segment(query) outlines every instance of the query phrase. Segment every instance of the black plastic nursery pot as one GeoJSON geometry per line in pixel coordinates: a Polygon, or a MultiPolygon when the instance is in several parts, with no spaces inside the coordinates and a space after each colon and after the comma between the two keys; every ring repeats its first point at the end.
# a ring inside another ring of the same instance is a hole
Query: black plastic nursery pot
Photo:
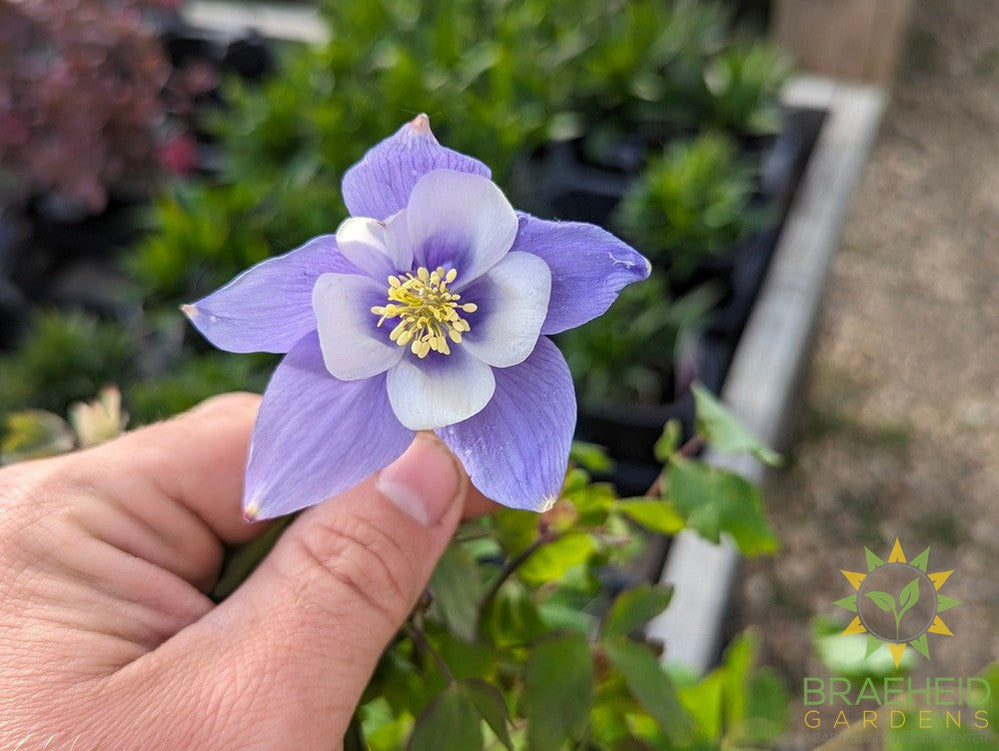
{"type": "MultiPolygon", "coordinates": [[[[645,494],[661,470],[652,450],[668,419],[678,419],[687,438],[694,432],[694,402],[688,386],[696,379],[713,392],[720,393],[741,334],[763,282],[792,199],[822,125],[825,112],[813,109],[788,109],[781,132],[766,142],[745,143],[747,150],[762,149],[757,201],[765,208],[770,222],[734,247],[703,260],[683,285],[671,290],[675,295],[709,282],[720,294],[720,300],[709,314],[701,330],[684,340],[677,352],[662,352],[664,369],[674,370],[675,398],[666,403],[652,405],[580,404],[577,438],[604,446],[615,463],[615,469],[604,478],[614,483],[623,496],[645,494]]],[[[600,166],[587,159],[580,141],[555,144],[541,151],[526,171],[531,176],[525,192],[533,210],[562,219],[592,222],[605,227],[636,173],[620,165],[600,166]]]]}

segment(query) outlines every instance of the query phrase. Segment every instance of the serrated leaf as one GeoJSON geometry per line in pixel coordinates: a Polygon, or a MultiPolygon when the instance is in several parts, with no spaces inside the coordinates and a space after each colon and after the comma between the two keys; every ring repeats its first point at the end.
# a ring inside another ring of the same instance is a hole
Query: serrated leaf
{"type": "Polygon", "coordinates": [[[460,681],[459,685],[474,705],[479,714],[504,746],[512,751],[513,747],[509,732],[509,715],[507,706],[500,691],[494,686],[481,679],[468,679],[460,681]]]}
{"type": "Polygon", "coordinates": [[[779,466],[782,460],[779,454],[770,449],[752,435],[732,413],[709,391],[699,383],[694,383],[691,388],[695,399],[697,431],[708,444],[720,452],[736,454],[749,453],[769,466],[779,466]]]}
{"type": "Polygon", "coordinates": [[[478,568],[470,554],[459,545],[453,544],[446,549],[431,578],[430,587],[433,594],[433,610],[453,633],[468,641],[475,639],[478,615],[478,605],[484,591],[478,568]]]}
{"type": "Polygon", "coordinates": [[[621,500],[615,504],[615,508],[643,527],[659,534],[672,535],[680,531],[686,527],[686,522],[669,501],[642,499],[621,500]]]}
{"type": "Polygon", "coordinates": [[[615,600],[603,623],[602,632],[605,637],[626,636],[640,628],[666,609],[672,596],[673,590],[672,586],[641,584],[621,593],[615,600]]]}
{"type": "Polygon", "coordinates": [[[407,747],[408,751],[474,751],[482,748],[483,742],[479,714],[473,702],[459,684],[453,682],[431,702],[418,717],[407,747]]]}
{"type": "Polygon", "coordinates": [[[596,544],[588,533],[576,532],[563,535],[537,549],[518,570],[518,576],[529,584],[538,585],[562,579],[571,568],[585,562],[595,550],[596,544]]]}
{"type": "Polygon", "coordinates": [[[529,748],[533,751],[548,751],[561,748],[565,740],[577,740],[585,728],[593,702],[594,688],[594,670],[588,641],[581,634],[567,633],[538,643],[530,655],[524,668],[524,713],[528,721],[529,748]]]}
{"type": "Polygon", "coordinates": [[[737,474],[693,460],[673,458],[667,476],[667,496],[680,514],[686,518],[687,524],[705,538],[717,544],[722,533],[728,533],[744,555],[749,556],[777,551],[777,540],[763,514],[763,499],[758,488],[737,474]]]}
{"type": "Polygon", "coordinates": [[[623,640],[607,640],[603,645],[609,660],[621,674],[632,695],[655,720],[673,743],[683,746],[693,743],[695,722],[683,708],[670,679],[661,666],[657,656],[640,644],[623,640]]]}
{"type": "Polygon", "coordinates": [[[864,595],[873,602],[878,607],[883,611],[889,613],[894,613],[896,608],[895,600],[889,593],[881,591],[870,591],[864,595]]]}

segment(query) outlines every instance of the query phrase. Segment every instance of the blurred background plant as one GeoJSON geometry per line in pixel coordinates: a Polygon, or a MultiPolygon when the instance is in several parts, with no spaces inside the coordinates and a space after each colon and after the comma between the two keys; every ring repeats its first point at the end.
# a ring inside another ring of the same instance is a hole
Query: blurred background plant
{"type": "Polygon", "coordinates": [[[751,204],[756,186],[755,167],[738,150],[732,139],[719,131],[698,135],[694,140],[677,141],[667,145],[661,155],[651,158],[641,179],[632,186],[619,205],[616,220],[624,236],[645,252],[659,267],[667,270],[675,281],[683,282],[706,257],[729,250],[763,225],[764,215],[751,204]]]}
{"type": "Polygon", "coordinates": [[[142,17],[143,10],[164,6],[172,0],[16,0],[5,0],[0,3],[0,161],[5,189],[19,195],[6,197],[5,203],[43,193],[69,204],[67,210],[98,214],[106,205],[113,188],[147,191],[157,172],[158,132],[163,123],[164,110],[160,95],[172,72],[155,33],[142,17]]]}
{"type": "Polygon", "coordinates": [[[702,322],[717,300],[718,294],[708,285],[699,287],[678,299],[673,299],[662,275],[655,275],[645,282],[626,288],[612,308],[602,316],[578,328],[560,334],[556,340],[573,373],[577,396],[584,405],[617,404],[659,404],[671,401],[675,397],[674,355],[682,335],[702,322]]]}

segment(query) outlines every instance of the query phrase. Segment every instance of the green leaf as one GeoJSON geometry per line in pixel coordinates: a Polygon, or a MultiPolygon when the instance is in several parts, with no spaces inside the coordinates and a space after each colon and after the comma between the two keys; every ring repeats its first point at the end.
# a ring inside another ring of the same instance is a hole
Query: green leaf
{"type": "Polygon", "coordinates": [[[483,747],[483,740],[479,712],[466,691],[458,683],[452,683],[431,702],[418,717],[407,747],[408,751],[474,751],[483,747]]]}
{"type": "Polygon", "coordinates": [[[508,555],[513,556],[518,554],[530,546],[538,536],[538,517],[537,513],[506,508],[501,508],[492,514],[493,521],[497,534],[498,541],[508,555]]]}
{"type": "Polygon", "coordinates": [[[787,694],[777,678],[769,672],[756,672],[758,644],[755,634],[750,630],[737,637],[726,651],[723,660],[724,686],[724,714],[727,731],[726,736],[737,747],[756,747],[771,746],[783,732],[786,723],[788,704],[787,694]]]}
{"type": "Polygon", "coordinates": [[[882,610],[889,613],[894,613],[896,609],[895,599],[889,593],[881,591],[871,591],[864,595],[873,602],[882,610]]]}
{"type": "Polygon", "coordinates": [[[575,532],[562,535],[552,542],[543,545],[536,550],[518,570],[519,577],[529,584],[538,585],[562,579],[570,569],[585,562],[596,549],[596,545],[589,533],[575,532]]]}
{"type": "Polygon", "coordinates": [[[608,658],[623,677],[632,695],[657,722],[673,743],[681,746],[692,743],[694,736],[694,720],[684,711],[670,679],[663,669],[656,655],[642,645],[624,640],[607,640],[603,645],[608,658]]]}
{"type": "Polygon", "coordinates": [[[613,468],[614,464],[604,447],[596,444],[576,440],[571,443],[570,454],[570,462],[592,472],[610,472],[613,468]]]}
{"type": "Polygon", "coordinates": [[[494,686],[481,679],[469,679],[460,681],[461,690],[465,693],[474,705],[477,711],[504,746],[511,751],[513,747],[509,732],[509,715],[507,706],[500,691],[494,686]]]}
{"type": "Polygon", "coordinates": [[[695,398],[697,430],[707,443],[720,452],[734,454],[749,453],[769,466],[778,466],[782,462],[780,455],[770,449],[750,434],[737,418],[709,391],[700,384],[695,383],[691,388],[695,398]]]}
{"type": "Polygon", "coordinates": [[[657,615],[666,609],[672,596],[673,590],[672,586],[641,584],[623,592],[615,600],[603,623],[602,632],[605,637],[626,636],[640,628],[657,615]]]}
{"type": "Polygon", "coordinates": [[[525,585],[515,579],[510,579],[501,588],[487,609],[483,619],[483,631],[496,646],[501,647],[524,644],[533,640],[545,633],[546,628],[540,617],[537,606],[533,602],[525,585]]]}
{"type": "Polygon", "coordinates": [[[679,688],[678,692],[681,703],[686,710],[696,722],[701,735],[713,740],[720,738],[723,726],[722,717],[722,708],[724,677],[723,671],[717,670],[692,685],[679,688]]]}
{"type": "Polygon", "coordinates": [[[677,510],[702,537],[717,543],[722,533],[729,533],[744,556],[750,556],[777,551],[777,541],[763,514],[763,500],[759,489],[737,474],[707,465],[702,462],[674,457],[667,475],[667,495],[677,510]]]}
{"type": "Polygon", "coordinates": [[[666,464],[671,456],[675,453],[679,446],[682,436],[682,426],[679,420],[675,418],[671,418],[665,425],[661,435],[654,445],[654,456],[660,464],[666,464]]]}
{"type": "Polygon", "coordinates": [[[687,526],[683,517],[679,515],[673,505],[667,501],[643,499],[630,499],[617,502],[614,507],[634,521],[651,531],[667,535],[675,534],[687,526]]]}
{"type": "Polygon", "coordinates": [[[478,614],[478,604],[483,594],[483,588],[479,570],[470,554],[458,544],[452,544],[446,550],[435,570],[430,582],[430,587],[433,594],[434,612],[456,635],[468,641],[475,640],[478,614]]]}
{"type": "Polygon", "coordinates": [[[594,696],[594,672],[588,640],[580,634],[567,633],[538,643],[530,655],[524,668],[524,713],[528,721],[529,748],[533,751],[550,751],[561,748],[565,741],[579,739],[586,726],[594,696]]]}
{"type": "Polygon", "coordinates": [[[918,602],[919,596],[919,584],[920,578],[916,577],[904,587],[899,596],[899,608],[898,617],[899,619],[918,602]]]}

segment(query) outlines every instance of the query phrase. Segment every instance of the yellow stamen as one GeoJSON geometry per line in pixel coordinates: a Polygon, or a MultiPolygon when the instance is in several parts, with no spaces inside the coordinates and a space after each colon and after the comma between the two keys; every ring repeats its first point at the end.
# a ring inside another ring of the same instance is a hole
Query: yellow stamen
{"type": "Polygon", "coordinates": [[[451,352],[448,339],[457,344],[461,342],[463,333],[470,331],[469,323],[460,316],[458,312],[475,313],[478,307],[473,303],[459,303],[461,296],[448,290],[448,285],[454,282],[457,277],[456,269],[444,270],[441,266],[432,271],[420,266],[415,274],[407,273],[404,278],[388,276],[387,305],[371,307],[371,313],[380,316],[377,326],[381,326],[386,319],[401,318],[388,337],[399,346],[409,345],[412,352],[420,358],[425,358],[432,350],[448,356],[451,352]]]}

